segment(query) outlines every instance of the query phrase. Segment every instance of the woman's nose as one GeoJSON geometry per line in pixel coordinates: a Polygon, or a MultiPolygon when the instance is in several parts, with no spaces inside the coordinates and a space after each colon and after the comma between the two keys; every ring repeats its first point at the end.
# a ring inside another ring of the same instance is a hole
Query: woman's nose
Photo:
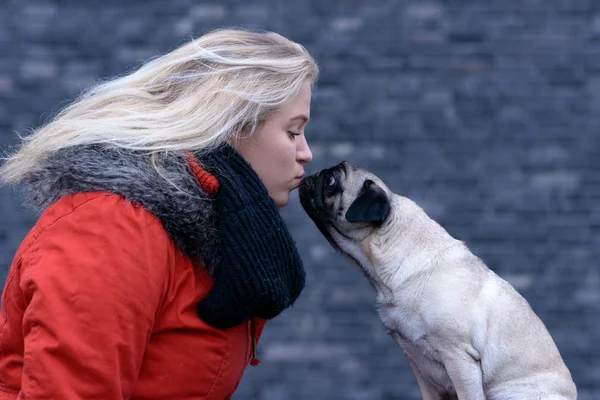
{"type": "Polygon", "coordinates": [[[304,135],[302,135],[302,142],[297,152],[297,161],[300,163],[308,163],[312,161],[313,157],[312,153],[304,135]]]}

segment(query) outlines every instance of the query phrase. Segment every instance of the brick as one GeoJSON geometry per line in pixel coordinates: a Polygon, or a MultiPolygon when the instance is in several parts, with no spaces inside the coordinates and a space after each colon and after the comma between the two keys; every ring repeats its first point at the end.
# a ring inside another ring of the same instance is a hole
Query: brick
{"type": "Polygon", "coordinates": [[[192,6],[189,13],[192,18],[199,21],[206,21],[223,20],[227,16],[228,12],[227,8],[225,6],[218,4],[203,4],[201,5],[196,5],[192,6]]]}
{"type": "Polygon", "coordinates": [[[336,18],[331,21],[331,26],[334,31],[343,32],[351,32],[356,31],[361,29],[363,25],[363,20],[359,17],[348,17],[344,18],[336,18]]]}

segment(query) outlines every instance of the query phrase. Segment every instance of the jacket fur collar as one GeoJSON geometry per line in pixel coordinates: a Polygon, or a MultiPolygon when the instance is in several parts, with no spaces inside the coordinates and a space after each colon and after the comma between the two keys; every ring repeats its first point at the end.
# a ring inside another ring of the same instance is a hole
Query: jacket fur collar
{"type": "Polygon", "coordinates": [[[88,145],[60,150],[41,162],[28,175],[25,181],[27,185],[27,203],[37,211],[42,212],[61,197],[66,195],[80,192],[101,191],[111,192],[122,196],[130,202],[140,204],[158,218],[178,247],[194,261],[204,264],[212,273],[218,264],[219,250],[213,201],[211,197],[203,191],[182,154],[174,152],[157,155],[153,158],[146,152],[139,152],[97,145],[88,145]],[[154,168],[153,162],[159,169],[154,168]]]}

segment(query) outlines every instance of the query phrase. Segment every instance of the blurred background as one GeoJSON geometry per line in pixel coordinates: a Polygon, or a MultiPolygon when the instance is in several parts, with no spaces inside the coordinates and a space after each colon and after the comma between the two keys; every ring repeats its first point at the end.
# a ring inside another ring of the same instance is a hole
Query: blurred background
{"type": "MultiPolygon", "coordinates": [[[[314,92],[312,118],[306,132],[315,158],[306,171],[312,173],[346,159],[379,175],[395,192],[414,199],[455,237],[462,240],[498,274],[513,284],[544,321],[572,373],[582,400],[600,399],[600,3],[594,0],[448,0],[432,1],[334,0],[290,1],[263,0],[203,2],[199,0],[85,1],[0,0],[0,149],[17,143],[16,131],[37,127],[95,81],[131,71],[143,62],[215,27],[234,26],[274,30],[304,45],[318,61],[323,72],[314,92]]],[[[260,367],[249,367],[235,400],[354,399],[358,400],[419,399],[418,387],[400,348],[388,337],[375,312],[374,291],[360,273],[334,252],[302,210],[296,195],[282,212],[303,255],[308,276],[307,287],[296,305],[268,324],[259,347],[260,367]]],[[[2,186],[0,190],[0,277],[3,283],[15,250],[35,221],[35,215],[23,207],[19,190],[2,186]]]]}

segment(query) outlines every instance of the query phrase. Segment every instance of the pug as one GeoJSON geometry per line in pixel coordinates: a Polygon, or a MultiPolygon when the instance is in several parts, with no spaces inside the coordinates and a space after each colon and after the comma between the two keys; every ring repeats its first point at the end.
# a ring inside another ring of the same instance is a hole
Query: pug
{"type": "Polygon", "coordinates": [[[300,185],[299,195],[302,206],[331,245],[362,271],[376,291],[376,308],[381,321],[392,337],[402,347],[415,376],[424,400],[439,399],[479,400],[577,399],[576,386],[549,332],[524,298],[508,283],[493,272],[459,240],[454,238],[440,225],[428,217],[422,208],[408,198],[393,193],[374,174],[345,162],[305,178],[300,185]]]}

